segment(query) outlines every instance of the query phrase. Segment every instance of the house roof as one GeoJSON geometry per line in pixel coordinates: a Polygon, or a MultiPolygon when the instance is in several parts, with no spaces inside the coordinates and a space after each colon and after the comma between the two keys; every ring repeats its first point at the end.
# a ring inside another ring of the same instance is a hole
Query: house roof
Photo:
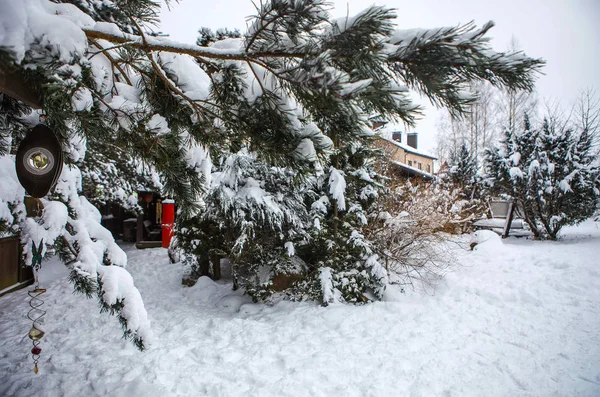
{"type": "Polygon", "coordinates": [[[395,145],[396,146],[401,148],[407,152],[427,158],[435,160],[437,160],[437,157],[435,157],[420,151],[412,147],[393,140],[385,138],[381,136],[379,136],[379,138],[388,142],[395,145]]]}
{"type": "Polygon", "coordinates": [[[428,180],[432,180],[437,178],[436,176],[432,174],[411,166],[409,166],[406,164],[391,160],[390,159],[390,163],[406,172],[411,176],[420,176],[428,180]]]}

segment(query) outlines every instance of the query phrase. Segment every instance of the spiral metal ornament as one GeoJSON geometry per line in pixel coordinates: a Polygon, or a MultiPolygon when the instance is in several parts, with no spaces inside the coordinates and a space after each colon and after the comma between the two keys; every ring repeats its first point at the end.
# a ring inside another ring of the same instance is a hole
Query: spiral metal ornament
{"type": "Polygon", "coordinates": [[[27,292],[30,298],[29,305],[31,309],[30,309],[27,314],[28,319],[32,321],[32,327],[28,335],[32,341],[33,347],[31,351],[34,364],[34,373],[38,374],[38,363],[41,351],[39,345],[45,334],[42,324],[43,318],[46,313],[42,308],[44,301],[40,296],[46,292],[46,289],[39,287],[39,271],[41,267],[42,256],[43,240],[41,240],[38,247],[36,248],[35,243],[32,242],[32,264],[34,275],[34,289],[27,292]]]}

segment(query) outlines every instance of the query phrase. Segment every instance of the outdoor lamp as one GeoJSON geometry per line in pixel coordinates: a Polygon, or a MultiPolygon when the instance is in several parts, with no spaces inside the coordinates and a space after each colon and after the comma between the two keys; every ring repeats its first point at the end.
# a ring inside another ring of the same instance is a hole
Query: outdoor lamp
{"type": "Polygon", "coordinates": [[[28,132],[26,136],[21,143],[16,155],[16,170],[19,181],[29,195],[36,198],[40,198],[45,196],[55,184],[61,172],[63,163],[63,158],[61,145],[56,136],[51,129],[42,124],[39,124],[28,132]]]}

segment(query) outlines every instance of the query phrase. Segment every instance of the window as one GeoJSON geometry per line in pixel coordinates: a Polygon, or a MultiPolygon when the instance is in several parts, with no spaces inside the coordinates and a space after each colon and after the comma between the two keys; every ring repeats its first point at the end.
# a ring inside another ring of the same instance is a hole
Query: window
{"type": "Polygon", "coordinates": [[[412,161],[410,160],[408,160],[408,165],[411,166],[412,166],[412,161]]]}
{"type": "Polygon", "coordinates": [[[419,161],[418,165],[418,169],[421,170],[422,170],[422,165],[419,161]]]}
{"type": "Polygon", "coordinates": [[[430,173],[431,173],[431,166],[428,164],[426,167],[427,172],[430,173]]]}

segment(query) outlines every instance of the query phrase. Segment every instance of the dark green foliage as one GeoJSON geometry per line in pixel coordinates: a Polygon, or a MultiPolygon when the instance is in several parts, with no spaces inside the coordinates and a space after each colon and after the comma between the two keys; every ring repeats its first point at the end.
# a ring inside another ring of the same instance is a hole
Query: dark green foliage
{"type": "Polygon", "coordinates": [[[503,86],[518,90],[530,90],[534,87],[535,77],[528,72],[540,66],[540,60],[526,57],[521,52],[511,53],[496,53],[492,54],[488,53],[489,37],[485,36],[495,24],[490,21],[478,30],[473,23],[440,29],[423,30],[409,38],[402,38],[397,42],[404,43],[391,58],[392,68],[398,73],[402,74],[410,86],[425,94],[434,104],[446,106],[451,113],[457,115],[467,110],[465,106],[471,103],[473,98],[466,97],[460,94],[465,88],[464,84],[471,81],[486,80],[499,87],[503,86]],[[468,36],[469,40],[457,42],[456,38],[468,36]]]}
{"type": "Polygon", "coordinates": [[[241,34],[238,29],[230,30],[226,28],[219,29],[215,32],[208,28],[202,27],[198,32],[199,36],[196,42],[198,46],[202,46],[205,47],[218,41],[223,40],[227,38],[240,38],[241,34]]]}
{"type": "Polygon", "coordinates": [[[15,145],[13,145],[23,139],[27,130],[22,120],[23,117],[31,112],[30,108],[21,102],[14,99],[0,92],[0,156],[8,154],[15,145]]]}
{"type": "Polygon", "coordinates": [[[70,271],[69,277],[69,281],[73,284],[74,288],[74,293],[80,293],[84,295],[88,298],[91,298],[98,293],[98,287],[97,280],[93,279],[82,273],[78,269],[74,268],[70,271]]]}
{"type": "Polygon", "coordinates": [[[451,159],[451,167],[449,172],[452,182],[460,187],[466,195],[470,196],[474,188],[476,180],[477,169],[476,160],[471,154],[467,146],[466,142],[463,142],[458,152],[452,154],[451,159]]]}
{"type": "Polygon", "coordinates": [[[305,232],[308,216],[301,196],[297,194],[297,173],[288,169],[273,167],[265,164],[251,155],[239,153],[223,157],[213,176],[214,188],[210,190],[204,200],[206,204],[200,215],[177,223],[174,246],[182,251],[182,260],[187,269],[189,277],[195,278],[207,274],[210,257],[214,254],[230,259],[235,280],[238,286],[245,287],[247,292],[253,296],[267,297],[269,279],[261,279],[260,273],[270,272],[274,274],[292,271],[299,264],[290,262],[284,247],[285,242],[302,243],[307,237],[305,232]]]}
{"type": "MultiPolygon", "coordinates": [[[[125,32],[135,34],[139,33],[134,23],[142,25],[157,25],[159,21],[160,1],[152,0],[116,0],[108,1],[86,0],[56,0],[57,3],[70,3],[76,6],[91,17],[96,21],[115,23],[119,28],[125,32]]],[[[172,1],[166,0],[167,5],[172,1]]]]}
{"type": "MultiPolygon", "coordinates": [[[[115,304],[109,305],[105,303],[102,297],[103,293],[98,293],[98,299],[101,313],[109,313],[110,315],[117,316],[120,324],[123,330],[123,339],[129,340],[141,351],[145,350],[146,347],[143,339],[136,334],[132,332],[128,329],[128,324],[127,319],[123,317],[121,313],[125,307],[124,299],[118,299],[115,304]]],[[[101,291],[101,288],[97,290],[101,291]]]]}
{"type": "Polygon", "coordinates": [[[498,150],[488,151],[486,162],[490,181],[495,192],[507,195],[516,201],[523,210],[525,219],[536,238],[547,238],[555,240],[563,226],[576,224],[593,216],[600,193],[600,169],[596,161],[598,154],[592,143],[589,131],[585,130],[578,131],[569,125],[560,126],[545,120],[541,128],[533,129],[526,117],[523,131],[511,132],[507,130],[498,150]]]}

